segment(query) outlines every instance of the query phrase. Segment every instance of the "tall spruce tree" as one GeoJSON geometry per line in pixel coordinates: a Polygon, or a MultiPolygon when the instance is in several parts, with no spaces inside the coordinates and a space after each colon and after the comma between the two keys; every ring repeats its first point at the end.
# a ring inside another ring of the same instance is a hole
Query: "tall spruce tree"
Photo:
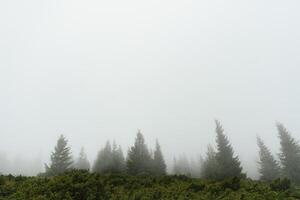
{"type": "Polygon", "coordinates": [[[152,159],[149,151],[142,134],[139,130],[138,132],[135,141],[134,146],[131,147],[128,151],[127,160],[126,162],[127,172],[134,175],[144,173],[151,173],[151,171],[152,159]]]}
{"type": "Polygon", "coordinates": [[[216,120],[216,130],[217,136],[216,140],[217,144],[217,148],[216,159],[218,164],[217,179],[224,179],[230,177],[242,177],[242,169],[238,156],[234,156],[234,152],[229,141],[227,137],[224,133],[224,131],[219,121],[216,120]]]}
{"type": "Polygon", "coordinates": [[[165,162],[161,149],[160,145],[157,139],[156,142],[156,147],[154,152],[153,165],[154,171],[153,171],[155,175],[165,175],[166,173],[166,166],[165,162]]]}
{"type": "Polygon", "coordinates": [[[125,160],[122,149],[120,145],[118,147],[114,140],[113,144],[112,153],[112,170],[110,170],[114,173],[120,173],[125,172],[126,168],[125,160]]]}
{"type": "Polygon", "coordinates": [[[83,147],[82,147],[80,152],[79,155],[79,159],[78,157],[76,164],[75,162],[75,167],[76,169],[85,170],[89,170],[90,168],[90,164],[87,158],[87,156],[85,152],[83,147]]]}
{"type": "Polygon", "coordinates": [[[259,137],[257,137],[257,144],[259,148],[259,166],[260,180],[267,181],[271,181],[279,177],[280,177],[280,168],[278,163],[273,156],[270,151],[264,143],[262,139],[259,137]]]}
{"type": "Polygon", "coordinates": [[[63,135],[61,135],[58,140],[54,150],[51,155],[51,163],[49,167],[46,163],[45,169],[46,167],[46,175],[51,175],[49,176],[61,174],[71,169],[72,168],[73,160],[71,154],[71,150],[69,146],[68,148],[68,142],[63,135]]]}
{"type": "Polygon", "coordinates": [[[264,143],[262,139],[259,137],[257,137],[257,144],[259,148],[259,163],[258,161],[259,166],[260,180],[267,181],[271,181],[279,177],[280,177],[280,168],[278,163],[273,156],[270,151],[264,143]]]}
{"type": "Polygon", "coordinates": [[[300,182],[300,147],[299,142],[294,139],[284,126],[284,125],[280,123],[276,123],[277,127],[280,141],[281,148],[280,146],[280,152],[279,157],[281,162],[282,168],[282,174],[283,176],[288,178],[292,181],[299,184],[300,182]]]}
{"type": "Polygon", "coordinates": [[[114,141],[112,148],[109,141],[107,141],[105,147],[99,151],[96,161],[94,162],[93,171],[99,173],[120,173],[124,172],[126,168],[125,165],[125,161],[124,156],[122,150],[120,146],[118,147],[116,143],[114,141]]]}
{"type": "Polygon", "coordinates": [[[213,180],[217,179],[218,165],[216,157],[216,152],[212,145],[208,145],[207,150],[206,156],[204,160],[202,162],[201,170],[200,174],[201,178],[213,180]]]}
{"type": "Polygon", "coordinates": [[[99,151],[96,159],[94,163],[93,170],[93,172],[100,173],[108,173],[112,171],[112,159],[113,161],[112,154],[112,150],[111,145],[109,141],[107,141],[105,147],[99,151]]]}

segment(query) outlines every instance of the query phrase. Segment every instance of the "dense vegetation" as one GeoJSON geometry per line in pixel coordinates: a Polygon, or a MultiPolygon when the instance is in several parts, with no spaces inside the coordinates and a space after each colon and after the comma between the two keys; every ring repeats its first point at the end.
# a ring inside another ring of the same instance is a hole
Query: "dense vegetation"
{"type": "Polygon", "coordinates": [[[174,160],[173,176],[167,175],[167,168],[159,142],[156,141],[155,150],[149,149],[141,132],[137,133],[134,144],[128,150],[126,159],[121,148],[114,141],[112,145],[109,140],[104,147],[99,151],[96,159],[91,167],[83,148],[80,152],[78,159],[74,161],[68,142],[64,136],[60,136],[50,157],[51,163],[45,166],[45,172],[36,177],[8,176],[0,176],[0,200],[12,199],[16,200],[31,199],[37,200],[84,199],[90,200],[111,199],[226,199],[258,199],[291,199],[300,199],[300,192],[295,186],[300,184],[300,144],[287,130],[282,124],[277,123],[278,134],[281,147],[278,161],[274,156],[260,137],[256,138],[259,149],[259,165],[260,181],[249,180],[244,172],[240,161],[228,139],[220,122],[216,120],[216,149],[212,145],[208,146],[206,156],[197,164],[190,165],[185,156],[174,160]]]}
{"type": "MultiPolygon", "coordinates": [[[[45,173],[40,174],[47,177],[58,175],[73,169],[91,170],[96,173],[102,174],[113,173],[120,173],[132,175],[137,175],[144,174],[158,176],[167,175],[167,168],[161,148],[157,139],[154,151],[149,148],[146,143],[144,137],[139,130],[134,143],[128,150],[126,159],[120,146],[114,141],[112,146],[109,141],[106,144],[98,153],[97,157],[92,167],[92,169],[83,148],[76,162],[73,161],[70,148],[66,139],[63,135],[59,138],[55,147],[51,155],[51,163],[45,166],[45,173]]],[[[216,148],[211,145],[208,146],[206,157],[202,158],[199,163],[195,163],[191,165],[186,157],[181,157],[178,159],[174,159],[173,174],[190,176],[196,178],[201,178],[209,180],[222,180],[233,177],[246,178],[246,173],[244,173],[239,157],[235,153],[233,148],[220,122],[216,120],[216,148]]],[[[281,146],[278,161],[274,156],[260,137],[257,137],[257,143],[259,150],[259,166],[260,180],[270,182],[278,178],[287,178],[296,184],[300,184],[300,147],[299,143],[287,130],[282,124],[277,123],[278,134],[281,146]]]]}
{"type": "Polygon", "coordinates": [[[213,199],[226,200],[244,199],[245,200],[262,200],[287,199],[291,200],[300,198],[300,193],[296,189],[291,187],[291,183],[287,179],[281,180],[276,180],[269,184],[262,182],[245,179],[235,178],[229,178],[222,181],[207,181],[200,179],[193,179],[183,175],[165,176],[146,176],[142,175],[136,176],[132,176],[124,174],[108,174],[102,175],[85,171],[71,171],[64,174],[49,178],[43,177],[26,177],[0,176],[0,199],[3,200],[67,200],[96,200],[113,199],[117,200],[124,199],[131,199],[135,200],[142,199],[167,199],[177,199],[188,200],[192,199],[207,200],[213,199]]]}

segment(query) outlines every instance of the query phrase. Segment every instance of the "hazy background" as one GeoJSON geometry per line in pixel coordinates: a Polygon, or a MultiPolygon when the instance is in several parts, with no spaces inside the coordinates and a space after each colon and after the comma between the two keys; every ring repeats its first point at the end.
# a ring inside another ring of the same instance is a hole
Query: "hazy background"
{"type": "Polygon", "coordinates": [[[159,139],[166,159],[170,162],[175,155],[185,154],[194,158],[205,153],[207,144],[215,144],[215,128],[214,119],[218,119],[222,122],[236,152],[240,157],[245,170],[252,176],[256,175],[257,148],[256,143],[256,135],[260,135],[274,152],[278,152],[279,143],[275,126],[276,121],[282,121],[296,138],[300,139],[299,130],[300,104],[299,73],[300,55],[300,16],[298,0],[281,1],[277,0],[254,1],[210,0],[196,1],[156,0],[148,1],[114,0],[110,1],[74,0],[1,0],[0,6],[0,157],[10,159],[10,166],[0,166],[9,172],[31,174],[43,169],[43,163],[48,162],[50,154],[60,134],[64,134],[69,140],[76,157],[82,145],[84,146],[92,163],[97,152],[107,139],[115,139],[122,145],[124,153],[133,142],[138,128],[142,130],[149,146],[154,146],[155,138],[159,139]]]}

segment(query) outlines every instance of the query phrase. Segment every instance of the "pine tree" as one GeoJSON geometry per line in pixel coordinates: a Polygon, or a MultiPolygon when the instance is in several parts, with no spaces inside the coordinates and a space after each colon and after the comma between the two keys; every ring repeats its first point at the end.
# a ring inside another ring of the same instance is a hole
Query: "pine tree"
{"type": "Polygon", "coordinates": [[[278,163],[273,156],[270,151],[264,143],[261,138],[257,137],[257,144],[259,148],[259,162],[260,168],[259,166],[260,179],[264,181],[271,181],[279,177],[280,175],[280,168],[278,163]]]}
{"type": "Polygon", "coordinates": [[[53,153],[52,151],[51,158],[51,162],[50,166],[47,165],[45,166],[46,170],[46,175],[56,175],[61,174],[71,169],[73,162],[73,160],[71,154],[71,150],[69,146],[68,148],[68,142],[63,135],[61,135],[58,140],[53,153]]]}
{"type": "Polygon", "coordinates": [[[277,127],[279,135],[280,143],[281,146],[279,155],[282,167],[282,171],[283,175],[292,181],[296,183],[300,183],[300,147],[299,142],[294,139],[287,130],[281,123],[277,123],[277,127]]]}
{"type": "Polygon", "coordinates": [[[126,168],[125,159],[122,150],[121,146],[117,147],[117,145],[114,140],[113,144],[112,155],[112,172],[116,173],[120,173],[125,172],[126,168]]]}
{"type": "Polygon", "coordinates": [[[216,126],[217,140],[216,138],[217,145],[217,149],[216,158],[218,165],[218,179],[224,179],[230,177],[242,177],[242,169],[238,156],[234,156],[234,152],[229,141],[227,137],[224,133],[224,131],[219,121],[216,120],[216,126]]]}
{"type": "Polygon", "coordinates": [[[111,146],[109,141],[107,141],[105,147],[98,152],[97,158],[95,162],[94,161],[93,172],[102,173],[108,173],[112,171],[112,159],[113,161],[112,155],[112,151],[111,146]]]}
{"type": "Polygon", "coordinates": [[[218,165],[216,157],[216,152],[212,145],[208,145],[207,150],[206,156],[204,160],[202,161],[201,172],[201,178],[214,180],[217,179],[218,165]]]}
{"type": "Polygon", "coordinates": [[[75,162],[75,167],[76,169],[85,170],[89,170],[90,168],[90,164],[87,158],[87,156],[85,152],[83,147],[82,147],[80,152],[79,157],[76,163],[75,162]]]}
{"type": "Polygon", "coordinates": [[[161,151],[161,148],[159,144],[158,140],[156,140],[156,148],[154,152],[153,165],[154,174],[157,175],[165,175],[166,173],[166,166],[165,161],[163,157],[163,155],[161,151]]]}
{"type": "Polygon", "coordinates": [[[151,173],[151,163],[152,159],[149,151],[145,143],[144,137],[140,131],[138,131],[135,141],[134,146],[131,147],[128,151],[127,160],[126,162],[127,172],[134,175],[142,173],[151,173]]]}
{"type": "Polygon", "coordinates": [[[111,147],[111,145],[109,141],[108,140],[104,148],[99,151],[98,155],[93,167],[93,171],[99,173],[120,173],[125,172],[126,167],[125,166],[125,160],[121,147],[117,147],[117,143],[113,142],[113,147],[111,147]]]}

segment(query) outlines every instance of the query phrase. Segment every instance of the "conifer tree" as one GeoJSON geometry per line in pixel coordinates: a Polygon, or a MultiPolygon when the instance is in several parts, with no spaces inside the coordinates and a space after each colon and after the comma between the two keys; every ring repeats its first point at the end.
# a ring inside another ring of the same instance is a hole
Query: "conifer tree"
{"type": "Polygon", "coordinates": [[[277,123],[277,127],[279,135],[280,143],[281,147],[280,148],[280,153],[279,155],[282,167],[282,175],[287,178],[296,183],[300,183],[300,147],[299,142],[294,139],[287,130],[281,123],[277,123]]]}
{"type": "Polygon", "coordinates": [[[73,160],[71,154],[71,150],[69,146],[68,148],[68,142],[63,135],[61,135],[58,140],[54,150],[51,155],[51,162],[50,166],[47,165],[45,166],[46,170],[46,175],[56,175],[61,174],[71,169],[73,162],[73,160]]]}
{"type": "Polygon", "coordinates": [[[161,151],[161,148],[159,144],[158,140],[156,140],[156,148],[154,152],[153,165],[154,174],[157,175],[165,175],[166,173],[166,166],[165,161],[163,155],[161,151]]]}
{"type": "Polygon", "coordinates": [[[112,160],[113,160],[112,156],[112,152],[111,145],[109,141],[107,141],[105,147],[99,151],[95,163],[94,161],[93,172],[102,173],[107,173],[111,172],[112,168],[112,160]]]}
{"type": "Polygon", "coordinates": [[[127,172],[134,175],[142,173],[151,173],[151,169],[152,159],[149,151],[145,143],[144,137],[140,131],[138,131],[135,141],[134,146],[131,147],[128,151],[127,160],[126,162],[127,172]]]}
{"type": "Polygon", "coordinates": [[[113,147],[111,147],[111,145],[109,141],[108,140],[104,148],[99,151],[96,161],[94,162],[93,171],[99,173],[120,173],[124,172],[126,168],[125,165],[125,161],[123,153],[121,147],[117,147],[117,143],[113,142],[113,147]]]}
{"type": "Polygon", "coordinates": [[[222,179],[230,177],[242,177],[242,169],[238,156],[234,156],[234,152],[229,141],[227,137],[224,133],[224,131],[219,121],[216,120],[216,126],[217,140],[216,138],[217,145],[217,149],[216,158],[218,165],[217,177],[218,179],[222,179]]]}
{"type": "Polygon", "coordinates": [[[202,163],[201,170],[201,178],[214,180],[217,179],[218,165],[216,158],[216,152],[212,145],[208,145],[207,150],[206,156],[202,163]]]}
{"type": "Polygon", "coordinates": [[[114,140],[113,144],[112,155],[112,169],[111,171],[115,173],[120,173],[125,172],[126,168],[125,159],[122,150],[121,146],[116,147],[118,146],[117,145],[114,140]]]}
{"type": "Polygon", "coordinates": [[[75,167],[76,169],[85,170],[89,170],[90,168],[90,164],[87,158],[87,156],[85,152],[83,147],[82,147],[80,152],[79,157],[76,163],[75,162],[75,167]]]}
{"type": "Polygon", "coordinates": [[[278,163],[273,156],[270,151],[264,143],[261,138],[257,137],[257,144],[259,148],[259,167],[260,179],[264,181],[271,181],[279,177],[280,175],[280,168],[278,163]]]}

